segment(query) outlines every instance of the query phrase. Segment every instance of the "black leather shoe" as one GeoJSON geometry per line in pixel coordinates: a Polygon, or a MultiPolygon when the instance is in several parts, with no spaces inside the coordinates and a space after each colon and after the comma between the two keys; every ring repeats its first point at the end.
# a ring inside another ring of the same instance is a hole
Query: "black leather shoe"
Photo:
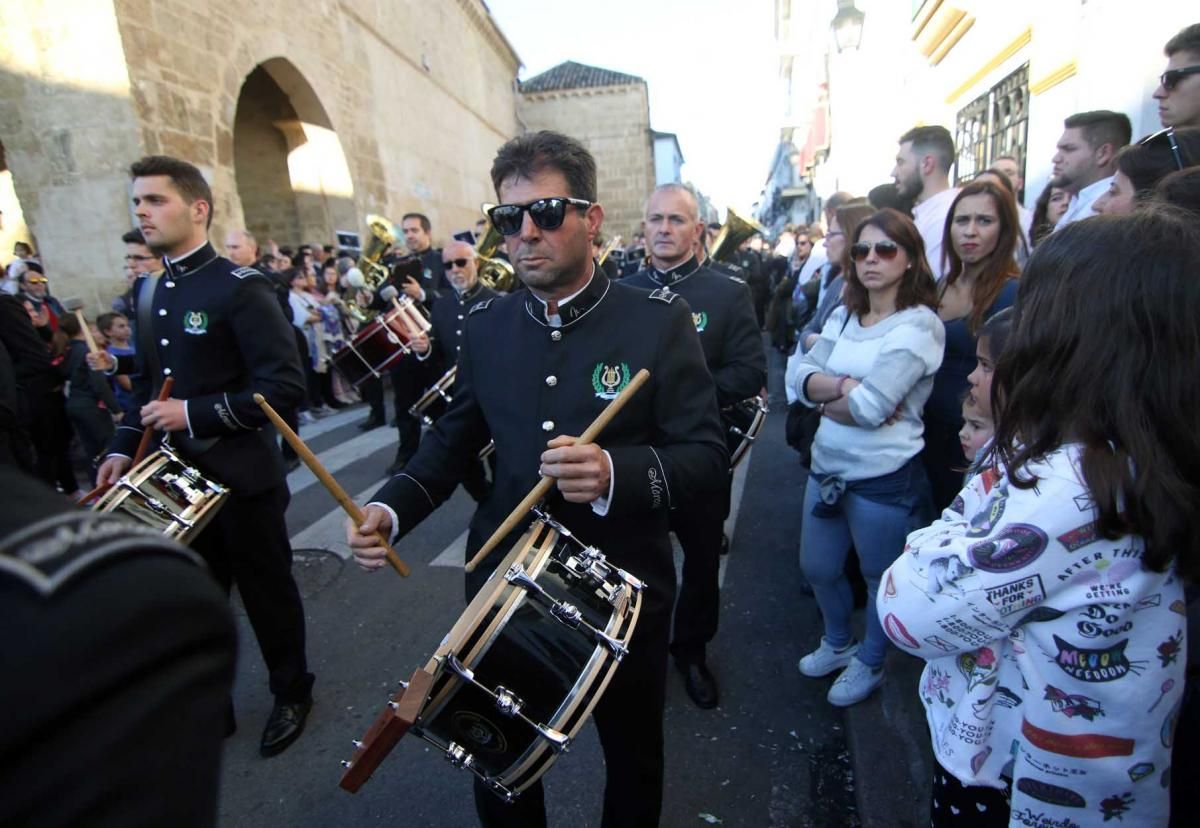
{"type": "Polygon", "coordinates": [[[294,742],[303,732],[307,718],[312,706],[312,699],[310,698],[301,703],[291,704],[276,704],[265,726],[260,747],[260,754],[265,757],[274,756],[282,752],[294,742]]]}
{"type": "Polygon", "coordinates": [[[718,690],[715,678],[703,663],[691,663],[677,662],[677,667],[684,674],[686,692],[696,706],[702,709],[711,709],[718,706],[718,690]]]}
{"type": "Polygon", "coordinates": [[[385,425],[382,417],[369,416],[365,421],[361,422],[358,426],[359,430],[368,431],[385,425]]]}

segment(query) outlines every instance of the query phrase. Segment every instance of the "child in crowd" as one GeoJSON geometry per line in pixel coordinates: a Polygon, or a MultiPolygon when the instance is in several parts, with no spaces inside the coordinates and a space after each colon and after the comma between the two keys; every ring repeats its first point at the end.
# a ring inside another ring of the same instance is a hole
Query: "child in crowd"
{"type": "Polygon", "coordinates": [[[1200,403],[1200,382],[1177,370],[1200,359],[1200,285],[1192,269],[1200,256],[1200,226],[1178,211],[1148,208],[1128,217],[1100,216],[1059,229],[1036,250],[1026,269],[1002,354],[993,333],[975,398],[988,397],[996,418],[987,472],[974,476],[939,521],[908,536],[905,551],[886,572],[876,602],[883,628],[894,644],[927,660],[918,691],[927,713],[935,757],[931,818],[936,826],[1097,825],[1111,821],[1140,826],[1167,825],[1169,786],[1189,783],[1172,772],[1171,753],[1184,685],[1186,618],[1182,581],[1200,571],[1200,443],[1193,420],[1200,403]]]}
{"type": "Polygon", "coordinates": [[[969,392],[964,397],[962,407],[963,425],[959,433],[960,443],[965,457],[971,459],[971,464],[968,470],[968,477],[975,472],[980,453],[992,440],[994,428],[991,412],[981,406],[974,395],[969,392]]]}
{"type": "MultiPolygon", "coordinates": [[[[135,351],[131,343],[131,329],[128,319],[121,312],[112,312],[99,315],[96,325],[107,340],[106,350],[115,357],[135,355],[135,351]]],[[[130,378],[125,375],[114,375],[111,379],[114,394],[121,412],[129,412],[134,405],[130,378]]]]}

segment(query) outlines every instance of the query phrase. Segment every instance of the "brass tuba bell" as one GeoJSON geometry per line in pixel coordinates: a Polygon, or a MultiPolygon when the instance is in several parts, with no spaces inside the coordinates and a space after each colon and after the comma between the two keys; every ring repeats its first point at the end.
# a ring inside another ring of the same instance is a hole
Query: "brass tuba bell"
{"type": "Polygon", "coordinates": [[[512,292],[519,284],[513,265],[507,260],[493,256],[503,242],[503,236],[495,229],[487,215],[487,209],[493,205],[485,204],[481,208],[487,220],[487,230],[476,246],[476,254],[478,261],[478,279],[486,286],[497,291],[507,293],[512,292]]]}
{"type": "Polygon", "coordinates": [[[742,243],[756,234],[769,235],[769,231],[756,221],[740,215],[730,206],[727,210],[727,219],[708,252],[710,258],[719,262],[726,262],[738,249],[742,243]]]}
{"type": "Polygon", "coordinates": [[[366,287],[374,291],[386,282],[389,276],[388,268],[382,264],[382,259],[396,243],[396,235],[394,226],[390,220],[380,215],[368,214],[366,218],[369,234],[357,264],[366,281],[366,287]]]}

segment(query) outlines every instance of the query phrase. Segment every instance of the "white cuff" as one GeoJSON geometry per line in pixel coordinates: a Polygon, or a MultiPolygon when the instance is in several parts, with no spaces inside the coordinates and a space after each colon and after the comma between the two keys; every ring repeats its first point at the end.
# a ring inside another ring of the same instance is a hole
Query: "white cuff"
{"type": "Polygon", "coordinates": [[[432,347],[432,341],[428,350],[423,354],[414,350],[412,350],[419,362],[423,362],[427,360],[431,357],[433,348],[432,347]]]}
{"type": "Polygon", "coordinates": [[[386,511],[390,519],[392,529],[391,536],[387,539],[390,544],[394,544],[398,539],[398,519],[396,513],[390,506],[383,502],[377,501],[372,501],[365,505],[379,507],[386,511]]]}
{"type": "Polygon", "coordinates": [[[423,288],[419,288],[420,292],[420,296],[419,301],[422,303],[426,302],[426,297],[427,299],[426,293],[423,288]]]}
{"type": "Polygon", "coordinates": [[[189,437],[195,439],[195,436],[192,430],[188,408],[188,400],[183,400],[186,427],[189,437]]]}
{"type": "Polygon", "coordinates": [[[591,507],[594,513],[602,517],[607,515],[614,492],[615,479],[613,463],[610,455],[608,451],[604,449],[603,453],[608,463],[610,478],[610,483],[607,496],[597,498],[590,503],[591,507]]]}

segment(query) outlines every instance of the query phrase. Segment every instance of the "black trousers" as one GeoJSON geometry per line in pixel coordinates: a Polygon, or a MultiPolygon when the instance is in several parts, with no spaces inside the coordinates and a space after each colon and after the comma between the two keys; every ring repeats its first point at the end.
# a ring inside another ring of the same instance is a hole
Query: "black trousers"
{"type": "MultiPolygon", "coordinates": [[[[601,828],[653,828],[658,825],[661,811],[664,773],[664,742],[663,729],[669,613],[662,610],[650,613],[642,609],[628,654],[617,669],[604,695],[594,709],[594,717],[605,759],[606,777],[601,828]]],[[[490,792],[483,782],[476,779],[474,790],[476,808],[481,824],[487,828],[543,828],[546,824],[543,786],[540,781],[530,787],[512,804],[507,804],[490,792]]],[[[571,761],[569,754],[559,761],[571,761]]]]}
{"type": "Polygon", "coordinates": [[[681,584],[675,609],[670,651],[677,660],[686,663],[704,663],[707,644],[714,638],[718,627],[720,598],[719,583],[720,552],[728,500],[727,496],[723,502],[716,498],[707,498],[680,507],[671,513],[671,527],[684,551],[681,584]]]}
{"type": "Polygon", "coordinates": [[[386,421],[386,416],[382,383],[381,379],[372,376],[359,384],[358,389],[364,401],[368,403],[370,411],[370,417],[382,421],[386,421]]]}
{"type": "Polygon", "coordinates": [[[407,461],[416,453],[421,437],[421,424],[419,420],[408,413],[408,409],[418,400],[425,390],[426,375],[420,363],[410,355],[401,359],[390,369],[398,431],[397,461],[407,461]]]}
{"type": "Polygon", "coordinates": [[[269,673],[269,688],[279,703],[300,703],[310,695],[314,677],[307,669],[305,649],[305,622],[300,594],[291,571],[292,554],[284,516],[290,497],[286,484],[281,483],[265,492],[251,496],[232,494],[212,521],[192,543],[192,549],[205,559],[217,580],[226,592],[236,583],[269,673]]]}
{"type": "Polygon", "coordinates": [[[75,477],[70,458],[71,427],[66,413],[64,397],[60,389],[47,393],[31,405],[30,437],[35,451],[35,467],[37,476],[52,487],[56,485],[67,495],[78,491],[78,482],[75,477]]]}

